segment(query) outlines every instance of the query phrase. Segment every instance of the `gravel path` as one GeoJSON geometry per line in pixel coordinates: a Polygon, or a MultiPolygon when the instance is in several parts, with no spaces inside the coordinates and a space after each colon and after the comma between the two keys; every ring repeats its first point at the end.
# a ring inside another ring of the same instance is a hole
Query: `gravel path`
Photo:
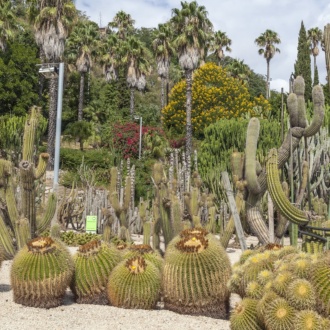
{"type": "MultiPolygon", "coordinates": [[[[130,310],[108,306],[80,304],[75,303],[71,292],[68,288],[64,300],[63,305],[56,308],[48,309],[44,309],[27,307],[14,303],[10,283],[10,269],[12,261],[3,261],[0,271],[0,330],[24,329],[42,330],[48,329],[57,330],[69,329],[73,330],[77,329],[82,330],[99,330],[108,329],[115,330],[119,329],[132,330],[148,329],[163,330],[195,329],[220,330],[230,330],[229,321],[197,316],[182,315],[162,309],[149,311],[143,310],[130,310]]],[[[228,255],[232,263],[237,261],[240,255],[241,250],[227,249],[228,255]]],[[[239,298],[235,295],[232,295],[231,303],[232,307],[239,298]]]]}

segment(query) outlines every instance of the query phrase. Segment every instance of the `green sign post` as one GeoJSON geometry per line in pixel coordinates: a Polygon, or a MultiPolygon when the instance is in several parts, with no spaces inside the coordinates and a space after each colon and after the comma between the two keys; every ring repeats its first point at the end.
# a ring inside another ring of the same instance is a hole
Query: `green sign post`
{"type": "Polygon", "coordinates": [[[85,230],[86,232],[95,233],[97,232],[97,216],[94,216],[90,215],[86,217],[86,223],[85,230]]]}

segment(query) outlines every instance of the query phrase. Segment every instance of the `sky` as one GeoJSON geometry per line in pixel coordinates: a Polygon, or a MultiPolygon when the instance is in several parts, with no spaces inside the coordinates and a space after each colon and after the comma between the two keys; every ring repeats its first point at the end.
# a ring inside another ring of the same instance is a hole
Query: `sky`
{"type": "MultiPolygon", "coordinates": [[[[267,69],[266,61],[263,56],[258,54],[259,47],[253,41],[268,29],[275,31],[281,39],[281,43],[276,46],[280,49],[280,53],[276,53],[270,63],[270,89],[280,91],[282,87],[285,93],[289,91],[289,78],[294,69],[294,64],[297,58],[298,37],[302,21],[306,30],[317,27],[324,31],[324,26],[330,22],[330,0],[199,0],[197,5],[203,5],[208,13],[208,17],[212,23],[215,31],[222,30],[232,41],[231,52],[225,54],[239,60],[243,60],[255,73],[266,75],[267,69]]],[[[181,8],[181,1],[174,0],[75,0],[77,9],[83,12],[93,21],[104,27],[112,20],[118,11],[122,10],[131,16],[135,21],[135,28],[157,28],[159,23],[164,23],[170,19],[173,8],[181,8]]],[[[317,62],[320,84],[326,84],[326,74],[325,55],[319,44],[320,52],[317,58],[317,62]]],[[[313,57],[311,61],[313,66],[313,57]]]]}

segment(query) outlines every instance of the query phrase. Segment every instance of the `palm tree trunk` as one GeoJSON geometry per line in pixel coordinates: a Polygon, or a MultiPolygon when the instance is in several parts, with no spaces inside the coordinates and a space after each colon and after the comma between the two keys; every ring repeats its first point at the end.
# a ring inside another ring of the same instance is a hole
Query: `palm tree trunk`
{"type": "Polygon", "coordinates": [[[47,152],[49,154],[48,169],[49,170],[53,170],[54,168],[55,144],[56,128],[57,103],[58,82],[58,78],[51,78],[49,84],[49,110],[48,129],[47,152]]]}
{"type": "Polygon", "coordinates": [[[161,80],[161,111],[164,108],[165,104],[165,79],[162,75],[161,80]]]}
{"type": "Polygon", "coordinates": [[[83,113],[84,95],[84,82],[85,74],[86,73],[82,72],[80,74],[80,86],[79,97],[78,114],[78,121],[82,121],[83,119],[83,113]]]}
{"type": "Polygon", "coordinates": [[[133,87],[131,87],[130,92],[130,112],[132,118],[134,114],[134,92],[135,88],[133,87]]]}
{"type": "Polygon", "coordinates": [[[269,89],[270,85],[269,87],[270,83],[269,85],[270,77],[270,60],[267,60],[267,78],[266,93],[266,98],[268,101],[269,97],[269,89]]]}
{"type": "Polygon", "coordinates": [[[192,126],[191,121],[192,101],[192,70],[187,70],[185,71],[186,79],[186,130],[186,154],[187,158],[191,156],[192,150],[192,126]]]}

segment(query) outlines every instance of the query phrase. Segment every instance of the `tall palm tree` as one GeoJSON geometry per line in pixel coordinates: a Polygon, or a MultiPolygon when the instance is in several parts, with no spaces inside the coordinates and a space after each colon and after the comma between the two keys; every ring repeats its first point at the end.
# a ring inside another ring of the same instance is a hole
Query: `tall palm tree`
{"type": "Polygon", "coordinates": [[[106,38],[101,40],[100,51],[100,63],[103,67],[103,71],[105,76],[106,81],[113,81],[117,80],[118,76],[118,72],[117,71],[120,64],[120,55],[119,57],[121,46],[121,41],[116,34],[111,32],[111,33],[107,34],[106,38]]]}
{"type": "Polygon", "coordinates": [[[259,47],[263,47],[258,50],[259,55],[264,55],[265,60],[266,58],[267,66],[267,78],[266,84],[267,82],[266,89],[266,97],[268,100],[269,96],[269,91],[270,69],[270,62],[271,60],[274,56],[276,52],[280,53],[280,49],[279,49],[274,45],[282,43],[277,33],[271,30],[268,29],[263,33],[256,39],[255,38],[255,42],[259,47]]]}
{"type": "Polygon", "coordinates": [[[6,48],[7,42],[14,36],[14,32],[17,28],[18,26],[16,18],[13,11],[12,10],[12,4],[10,0],[0,0],[0,48],[3,52],[6,48]]]}
{"type": "Polygon", "coordinates": [[[232,52],[230,47],[232,42],[230,38],[226,35],[226,33],[219,30],[215,32],[211,40],[210,50],[213,51],[214,55],[217,57],[218,61],[218,65],[220,66],[221,61],[224,57],[224,50],[228,52],[232,52]]]}
{"type": "Polygon", "coordinates": [[[173,39],[172,30],[169,24],[159,24],[158,29],[155,33],[155,38],[152,43],[153,49],[156,56],[158,76],[161,78],[161,109],[163,109],[165,105],[165,85],[168,81],[170,63],[171,59],[175,52],[172,42],[173,39]]]}
{"type": "Polygon", "coordinates": [[[132,19],[131,15],[123,11],[118,11],[112,21],[108,25],[109,29],[113,28],[117,29],[117,33],[118,37],[122,40],[125,40],[129,34],[133,32],[134,28],[135,21],[132,19]]]}
{"type": "Polygon", "coordinates": [[[129,36],[124,42],[122,46],[121,52],[121,60],[123,64],[127,65],[127,83],[130,89],[130,113],[133,118],[134,112],[134,93],[135,89],[142,91],[146,85],[146,76],[150,74],[151,70],[150,60],[151,56],[150,52],[144,43],[132,36],[129,36]]]}
{"type": "Polygon", "coordinates": [[[313,28],[312,28],[307,31],[308,38],[308,42],[310,43],[311,54],[313,55],[314,59],[314,74],[316,71],[316,58],[319,54],[319,51],[318,44],[322,42],[323,34],[322,30],[317,27],[313,28]]]}
{"type": "MultiPolygon", "coordinates": [[[[60,61],[64,52],[65,41],[77,18],[77,12],[74,3],[70,0],[27,0],[28,10],[28,14],[30,21],[34,24],[35,36],[36,41],[40,48],[41,57],[43,62],[50,63],[56,63],[60,61]]],[[[49,155],[48,169],[53,169],[54,165],[55,145],[56,123],[57,101],[57,78],[50,78],[49,91],[49,111],[48,130],[47,151],[49,155]]]]}
{"type": "Polygon", "coordinates": [[[93,63],[93,58],[96,54],[100,38],[98,25],[95,23],[87,20],[83,21],[76,25],[67,41],[66,46],[66,52],[68,56],[69,61],[74,61],[77,70],[80,74],[80,90],[79,94],[78,117],[78,121],[82,121],[83,117],[84,91],[85,78],[85,74],[89,71],[93,63]]]}
{"type": "Polygon", "coordinates": [[[192,99],[192,73],[198,66],[200,58],[204,56],[205,52],[205,46],[210,38],[212,31],[212,24],[208,18],[207,19],[208,14],[204,6],[199,6],[195,0],[191,2],[181,2],[181,9],[175,8],[172,11],[172,17],[170,21],[172,25],[173,32],[176,37],[174,41],[174,46],[177,50],[180,66],[185,72],[186,84],[187,88],[186,93],[186,149],[187,159],[190,166],[190,156],[192,152],[192,126],[191,121],[192,99]]]}

